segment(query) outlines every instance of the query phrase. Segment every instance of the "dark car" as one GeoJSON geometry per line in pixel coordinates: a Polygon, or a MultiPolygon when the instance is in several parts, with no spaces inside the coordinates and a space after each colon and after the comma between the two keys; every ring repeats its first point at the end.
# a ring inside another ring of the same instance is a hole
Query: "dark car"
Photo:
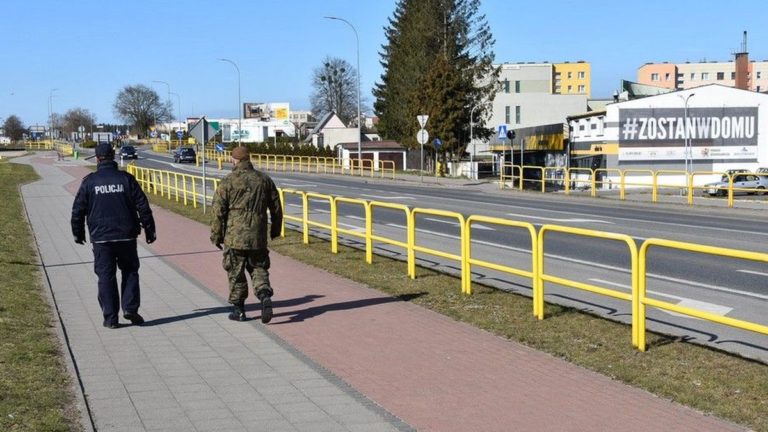
{"type": "Polygon", "coordinates": [[[189,162],[196,162],[196,153],[194,149],[190,147],[182,147],[177,149],[174,155],[174,163],[189,162]]]}
{"type": "Polygon", "coordinates": [[[133,146],[129,145],[123,145],[120,149],[120,157],[124,159],[132,158],[133,159],[137,159],[138,157],[136,149],[133,146]]]}

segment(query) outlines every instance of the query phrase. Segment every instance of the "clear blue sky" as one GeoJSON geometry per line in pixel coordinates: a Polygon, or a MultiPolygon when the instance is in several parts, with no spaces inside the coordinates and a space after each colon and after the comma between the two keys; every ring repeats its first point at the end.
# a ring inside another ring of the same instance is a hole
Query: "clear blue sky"
{"type": "MultiPolygon", "coordinates": [[[[0,9],[0,27],[3,53],[0,68],[0,120],[14,113],[27,125],[46,123],[50,94],[54,111],[60,113],[78,106],[94,112],[99,122],[118,122],[111,109],[117,92],[127,85],[143,84],[154,88],[164,100],[167,96],[167,86],[152,81],[166,81],[181,100],[181,116],[237,117],[237,74],[233,66],[216,60],[222,56],[237,62],[241,72],[242,102],[289,102],[292,109],[308,109],[312,72],[327,54],[356,64],[354,32],[343,22],[322,19],[326,14],[342,17],[353,23],[359,32],[362,95],[372,105],[371,89],[382,73],[379,52],[384,41],[383,29],[394,10],[394,0],[220,0],[215,2],[155,0],[3,0],[0,9]]],[[[496,40],[496,62],[554,62],[584,60],[592,64],[593,97],[609,97],[621,79],[636,80],[636,69],[645,62],[714,60],[727,61],[740,44],[743,30],[748,30],[750,59],[768,60],[768,27],[765,23],[768,7],[766,0],[739,0],[730,2],[647,0],[643,2],[550,0],[546,1],[484,0],[482,6],[496,40]]],[[[175,116],[178,112],[176,96],[172,96],[175,116]]]]}

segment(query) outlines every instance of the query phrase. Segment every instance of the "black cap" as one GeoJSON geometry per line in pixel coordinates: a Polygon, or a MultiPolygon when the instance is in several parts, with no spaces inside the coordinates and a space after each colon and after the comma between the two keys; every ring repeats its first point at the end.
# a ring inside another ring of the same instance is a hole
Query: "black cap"
{"type": "Polygon", "coordinates": [[[100,143],[96,146],[95,151],[95,155],[98,157],[108,157],[112,156],[113,157],[115,153],[113,148],[111,144],[109,143],[100,143]]]}

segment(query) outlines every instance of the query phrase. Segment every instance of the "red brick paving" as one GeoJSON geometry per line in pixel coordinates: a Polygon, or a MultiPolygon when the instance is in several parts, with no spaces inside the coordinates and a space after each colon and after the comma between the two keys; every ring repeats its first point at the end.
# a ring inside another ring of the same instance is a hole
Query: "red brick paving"
{"type": "MultiPolygon", "coordinates": [[[[296,348],[407,423],[422,431],[713,431],[745,430],[737,426],[673,403],[513,342],[509,341],[406,302],[395,300],[367,287],[272,252],[271,278],[275,289],[275,316],[268,328],[296,348]]],[[[155,254],[161,255],[225,300],[227,294],[226,277],[220,265],[220,254],[208,241],[208,227],[159,208],[154,208],[159,240],[150,247],[155,254]]],[[[66,171],[79,178],[88,172],[81,168],[65,167],[66,171]]]]}

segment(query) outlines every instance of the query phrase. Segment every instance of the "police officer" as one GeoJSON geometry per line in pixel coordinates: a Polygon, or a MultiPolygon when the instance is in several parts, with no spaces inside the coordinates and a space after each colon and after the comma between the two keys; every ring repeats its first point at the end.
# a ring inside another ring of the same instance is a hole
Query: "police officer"
{"type": "Polygon", "coordinates": [[[271,217],[270,240],[280,236],[283,217],[279,194],[275,185],[269,176],[254,169],[246,147],[237,147],[231,152],[235,163],[233,171],[222,180],[214,196],[212,209],[213,219],[211,223],[211,242],[220,250],[224,246],[223,268],[227,271],[230,291],[229,301],[233,306],[233,310],[228,319],[239,321],[246,321],[244,302],[249,294],[245,272],[250,273],[254,293],[261,303],[261,321],[266,324],[271,320],[273,312],[271,299],[273,292],[269,279],[269,269],[270,265],[267,234],[267,209],[271,217]]]}
{"type": "Polygon", "coordinates": [[[157,240],[154,219],[146,196],[133,176],[118,169],[113,148],[110,143],[99,143],[94,151],[98,162],[97,170],[84,178],[73,203],[71,219],[72,233],[77,244],[85,244],[85,233],[84,224],[87,222],[94,255],[94,270],[98,278],[98,300],[103,312],[103,326],[114,330],[119,327],[118,316],[121,305],[125,319],[138,326],[145,321],[138,311],[140,305],[139,264],[136,239],[143,226],[147,245],[157,240]],[[118,293],[116,267],[121,271],[121,289],[118,293]]]}

